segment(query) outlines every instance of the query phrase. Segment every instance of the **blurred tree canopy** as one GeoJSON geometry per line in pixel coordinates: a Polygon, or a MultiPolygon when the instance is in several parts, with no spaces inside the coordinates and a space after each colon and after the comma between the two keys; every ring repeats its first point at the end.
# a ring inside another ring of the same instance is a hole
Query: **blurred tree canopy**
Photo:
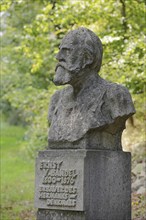
{"type": "Polygon", "coordinates": [[[22,122],[30,124],[29,131],[27,136],[30,140],[30,145],[33,153],[33,147],[42,146],[47,143],[47,115],[49,99],[56,89],[52,82],[56,62],[55,55],[58,51],[58,47],[63,36],[69,31],[81,26],[87,27],[96,33],[100,38],[103,44],[104,51],[103,62],[100,74],[105,79],[125,85],[130,90],[135,100],[143,100],[146,81],[146,77],[144,73],[145,15],[145,0],[51,0],[1,0],[1,10],[0,14],[1,22],[1,31],[0,33],[1,41],[1,110],[12,123],[22,122]]]}

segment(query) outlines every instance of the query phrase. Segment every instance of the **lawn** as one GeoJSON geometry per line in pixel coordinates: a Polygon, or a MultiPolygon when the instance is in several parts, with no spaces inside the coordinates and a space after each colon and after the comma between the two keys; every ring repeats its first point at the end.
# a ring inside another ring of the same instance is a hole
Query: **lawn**
{"type": "Polygon", "coordinates": [[[34,199],[34,159],[30,159],[25,148],[26,144],[24,140],[25,129],[21,127],[15,126],[10,126],[6,123],[2,122],[1,125],[1,216],[1,220],[35,220],[35,212],[33,203],[34,199]]]}

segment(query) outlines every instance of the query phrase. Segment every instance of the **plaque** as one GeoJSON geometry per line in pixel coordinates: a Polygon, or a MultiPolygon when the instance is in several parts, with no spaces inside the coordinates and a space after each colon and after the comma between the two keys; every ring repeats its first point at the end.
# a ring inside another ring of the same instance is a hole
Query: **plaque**
{"type": "Polygon", "coordinates": [[[83,185],[84,163],[83,156],[80,157],[71,151],[70,153],[63,151],[60,155],[55,151],[45,151],[40,153],[36,161],[36,176],[35,199],[35,204],[36,208],[45,209],[67,210],[84,211],[83,198],[83,185]]]}

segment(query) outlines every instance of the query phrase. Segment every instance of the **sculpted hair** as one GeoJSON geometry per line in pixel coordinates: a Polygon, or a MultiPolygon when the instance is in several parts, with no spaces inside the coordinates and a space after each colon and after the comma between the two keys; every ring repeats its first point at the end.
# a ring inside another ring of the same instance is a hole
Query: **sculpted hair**
{"type": "Polygon", "coordinates": [[[92,65],[91,64],[92,69],[96,69],[98,73],[101,67],[102,61],[103,50],[102,45],[102,44],[100,40],[91,30],[84,28],[83,29],[87,36],[85,39],[85,45],[87,46],[87,50],[91,51],[93,57],[94,57],[92,65]]]}
{"type": "Polygon", "coordinates": [[[93,61],[91,65],[90,63],[90,68],[92,69],[96,69],[96,70],[98,73],[101,67],[102,61],[102,60],[103,51],[102,44],[99,38],[90,30],[86,28],[82,27],[81,27],[77,29],[69,32],[65,37],[63,40],[67,39],[68,38],[72,38],[72,44],[75,45],[79,45],[80,48],[79,49],[83,48],[84,50],[84,54],[83,54],[84,56],[87,51],[89,53],[92,58],[93,61]]]}

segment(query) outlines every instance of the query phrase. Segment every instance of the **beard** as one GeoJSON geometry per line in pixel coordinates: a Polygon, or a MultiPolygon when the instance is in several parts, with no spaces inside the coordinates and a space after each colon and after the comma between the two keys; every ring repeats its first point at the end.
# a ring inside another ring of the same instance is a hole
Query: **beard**
{"type": "Polygon", "coordinates": [[[60,86],[58,85],[72,84],[72,82],[75,78],[79,78],[78,77],[83,70],[82,68],[82,64],[78,62],[78,63],[75,64],[77,65],[69,65],[69,66],[65,63],[67,62],[61,61],[63,62],[59,62],[56,66],[55,70],[55,74],[54,81],[53,79],[54,84],[60,86]]]}
{"type": "Polygon", "coordinates": [[[69,84],[72,78],[72,73],[68,70],[62,65],[61,64],[57,64],[55,71],[55,76],[53,81],[55,85],[60,86],[58,85],[62,85],[69,84]]]}

